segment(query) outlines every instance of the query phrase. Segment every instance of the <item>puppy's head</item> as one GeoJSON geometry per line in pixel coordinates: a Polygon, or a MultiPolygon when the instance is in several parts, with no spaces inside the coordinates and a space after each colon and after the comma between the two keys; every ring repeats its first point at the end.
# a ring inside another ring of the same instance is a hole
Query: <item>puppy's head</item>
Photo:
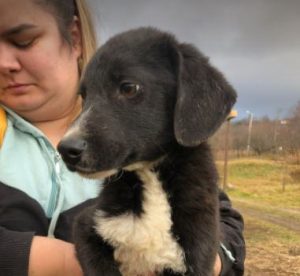
{"type": "Polygon", "coordinates": [[[102,172],[112,173],[119,169],[138,162],[155,160],[166,153],[177,144],[190,147],[196,146],[208,138],[219,127],[226,117],[235,101],[236,95],[234,91],[221,74],[209,64],[207,59],[197,49],[190,45],[178,43],[172,35],[152,28],[140,28],[120,34],[114,37],[98,50],[86,68],[79,90],[83,99],[83,112],[73,124],[61,142],[58,147],[67,165],[70,169],[86,175],[93,175],[102,172]]]}

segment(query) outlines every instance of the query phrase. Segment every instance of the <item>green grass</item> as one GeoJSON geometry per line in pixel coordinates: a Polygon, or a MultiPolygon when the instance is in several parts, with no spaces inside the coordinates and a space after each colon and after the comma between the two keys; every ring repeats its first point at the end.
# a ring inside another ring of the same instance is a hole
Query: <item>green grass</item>
{"type": "MultiPolygon", "coordinates": [[[[245,159],[238,159],[229,161],[228,166],[228,183],[231,188],[227,191],[230,197],[255,202],[262,204],[284,208],[300,208],[300,180],[298,177],[298,173],[300,170],[299,165],[288,165],[278,162],[266,159],[252,159],[249,158],[245,159]],[[283,183],[285,183],[285,190],[283,193],[283,183]]],[[[223,166],[222,162],[217,162],[220,175],[222,178],[223,172],[223,166]]]]}
{"type": "Polygon", "coordinates": [[[267,162],[252,162],[248,160],[245,161],[247,162],[232,162],[230,165],[230,172],[229,176],[233,179],[240,180],[246,179],[250,180],[252,179],[263,178],[268,179],[274,175],[278,175],[280,173],[281,167],[280,165],[267,162]]]}

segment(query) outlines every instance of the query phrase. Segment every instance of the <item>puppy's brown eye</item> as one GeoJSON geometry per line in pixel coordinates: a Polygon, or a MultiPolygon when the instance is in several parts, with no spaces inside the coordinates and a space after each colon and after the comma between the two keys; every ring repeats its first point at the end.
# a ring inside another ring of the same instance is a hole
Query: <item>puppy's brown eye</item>
{"type": "Polygon", "coordinates": [[[135,84],[127,82],[125,82],[121,84],[120,89],[120,93],[124,96],[129,98],[134,96],[141,90],[141,86],[139,84],[135,84]]]}

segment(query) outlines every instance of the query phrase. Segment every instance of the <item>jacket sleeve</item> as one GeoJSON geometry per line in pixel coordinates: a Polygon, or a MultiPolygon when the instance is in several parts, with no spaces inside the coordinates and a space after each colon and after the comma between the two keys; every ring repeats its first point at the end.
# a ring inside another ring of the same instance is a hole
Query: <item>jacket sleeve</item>
{"type": "Polygon", "coordinates": [[[45,235],[47,232],[48,220],[39,204],[24,193],[8,186],[0,182],[0,275],[11,276],[27,276],[28,272],[29,258],[31,245],[34,235],[45,235]]]}
{"type": "Polygon", "coordinates": [[[31,244],[34,234],[33,232],[20,232],[8,230],[0,226],[0,274],[7,276],[24,276],[28,275],[29,256],[31,244]]]}
{"type": "Polygon", "coordinates": [[[221,190],[219,194],[220,214],[221,243],[219,251],[219,254],[221,258],[222,266],[221,276],[237,275],[238,276],[244,274],[244,263],[246,252],[245,243],[243,235],[244,223],[243,219],[241,215],[237,210],[233,209],[230,201],[227,195],[221,190]]]}

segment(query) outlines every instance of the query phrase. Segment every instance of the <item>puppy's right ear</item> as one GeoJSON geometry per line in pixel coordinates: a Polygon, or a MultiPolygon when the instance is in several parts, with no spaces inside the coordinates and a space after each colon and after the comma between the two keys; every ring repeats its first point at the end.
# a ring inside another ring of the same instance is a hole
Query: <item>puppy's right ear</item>
{"type": "Polygon", "coordinates": [[[234,90],[219,71],[209,64],[208,59],[201,54],[196,48],[188,44],[179,44],[179,56],[178,83],[177,100],[175,108],[174,121],[174,128],[176,140],[183,146],[196,146],[206,140],[213,134],[226,118],[236,100],[236,94],[234,90]]]}

